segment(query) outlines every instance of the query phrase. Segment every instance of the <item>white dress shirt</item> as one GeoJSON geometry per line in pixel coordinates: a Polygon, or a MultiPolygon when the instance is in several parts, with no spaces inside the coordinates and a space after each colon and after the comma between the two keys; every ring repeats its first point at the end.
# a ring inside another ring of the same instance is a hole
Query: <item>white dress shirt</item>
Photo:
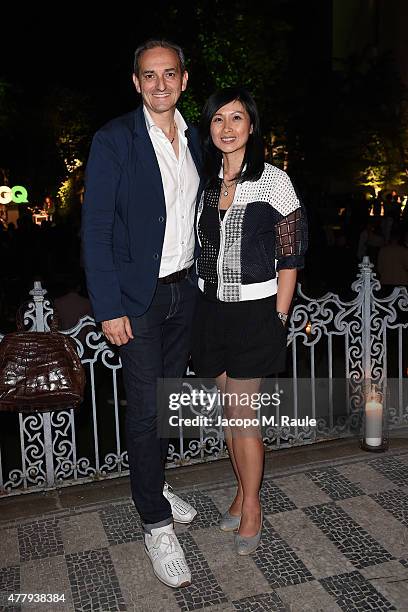
{"type": "Polygon", "coordinates": [[[199,176],[190,152],[185,134],[187,125],[179,111],[175,110],[175,122],[178,130],[179,150],[178,160],[172,145],[163,132],[154,122],[145,106],[144,111],[148,133],[155,151],[161,174],[165,199],[166,211],[166,226],[159,273],[160,278],[191,266],[194,261],[194,246],[195,242],[194,227],[195,202],[199,184],[199,176]]]}

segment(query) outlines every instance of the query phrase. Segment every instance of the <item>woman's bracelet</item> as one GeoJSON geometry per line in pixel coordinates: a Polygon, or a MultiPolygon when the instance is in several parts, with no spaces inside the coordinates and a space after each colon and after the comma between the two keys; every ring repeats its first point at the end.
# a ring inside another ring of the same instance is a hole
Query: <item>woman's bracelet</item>
{"type": "Polygon", "coordinates": [[[278,311],[277,312],[278,318],[282,321],[283,325],[285,325],[287,321],[288,317],[288,315],[289,314],[278,311]]]}

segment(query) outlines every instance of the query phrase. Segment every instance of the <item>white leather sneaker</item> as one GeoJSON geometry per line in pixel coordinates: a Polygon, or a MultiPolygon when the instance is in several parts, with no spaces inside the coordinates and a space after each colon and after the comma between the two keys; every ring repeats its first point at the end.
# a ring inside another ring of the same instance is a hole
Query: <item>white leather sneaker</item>
{"type": "Polygon", "coordinates": [[[145,550],[151,561],[155,575],[162,582],[170,587],[177,588],[187,586],[191,584],[191,573],[186,562],[184,553],[174,532],[173,524],[171,524],[151,530],[151,534],[144,534],[145,546],[145,550]]]}
{"type": "Polygon", "coordinates": [[[171,486],[166,483],[164,485],[163,494],[169,502],[171,506],[174,521],[185,524],[191,523],[197,514],[196,509],[187,502],[174,493],[173,492],[171,486]]]}

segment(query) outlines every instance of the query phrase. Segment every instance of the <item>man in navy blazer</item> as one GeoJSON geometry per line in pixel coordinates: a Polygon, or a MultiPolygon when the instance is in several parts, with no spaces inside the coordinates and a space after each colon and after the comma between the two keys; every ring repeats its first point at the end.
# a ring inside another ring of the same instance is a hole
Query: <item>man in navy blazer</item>
{"type": "Polygon", "coordinates": [[[96,320],[102,322],[102,330],[108,340],[119,347],[127,400],[126,429],[132,496],[141,518],[144,531],[145,548],[157,577],[168,586],[178,587],[190,584],[191,576],[182,550],[174,533],[173,520],[188,524],[196,515],[195,508],[174,494],[165,482],[164,470],[169,440],[160,439],[157,432],[156,382],[158,378],[177,378],[183,375],[188,357],[191,325],[196,294],[196,283],[190,272],[194,261],[194,219],[199,177],[198,171],[200,154],[198,136],[194,128],[188,126],[175,106],[182,92],[186,89],[188,77],[181,48],[167,41],[155,40],[143,44],[136,50],[133,79],[137,92],[142,95],[143,104],[134,111],[111,121],[95,133],[86,170],[86,186],[82,225],[83,249],[88,288],[96,320]]]}

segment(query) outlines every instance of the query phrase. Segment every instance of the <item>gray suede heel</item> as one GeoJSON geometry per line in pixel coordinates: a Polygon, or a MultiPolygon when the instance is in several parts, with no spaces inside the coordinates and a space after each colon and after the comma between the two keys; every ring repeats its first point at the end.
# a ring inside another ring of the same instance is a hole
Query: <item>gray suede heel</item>
{"type": "Polygon", "coordinates": [[[260,543],[262,530],[263,518],[263,514],[261,509],[261,520],[260,527],[258,533],[251,537],[244,537],[237,533],[235,534],[234,543],[235,552],[240,555],[248,555],[254,552],[260,543]]]}
{"type": "Polygon", "coordinates": [[[228,532],[234,531],[238,529],[240,524],[241,516],[234,516],[230,514],[228,509],[221,517],[219,524],[219,529],[223,531],[228,532]]]}

